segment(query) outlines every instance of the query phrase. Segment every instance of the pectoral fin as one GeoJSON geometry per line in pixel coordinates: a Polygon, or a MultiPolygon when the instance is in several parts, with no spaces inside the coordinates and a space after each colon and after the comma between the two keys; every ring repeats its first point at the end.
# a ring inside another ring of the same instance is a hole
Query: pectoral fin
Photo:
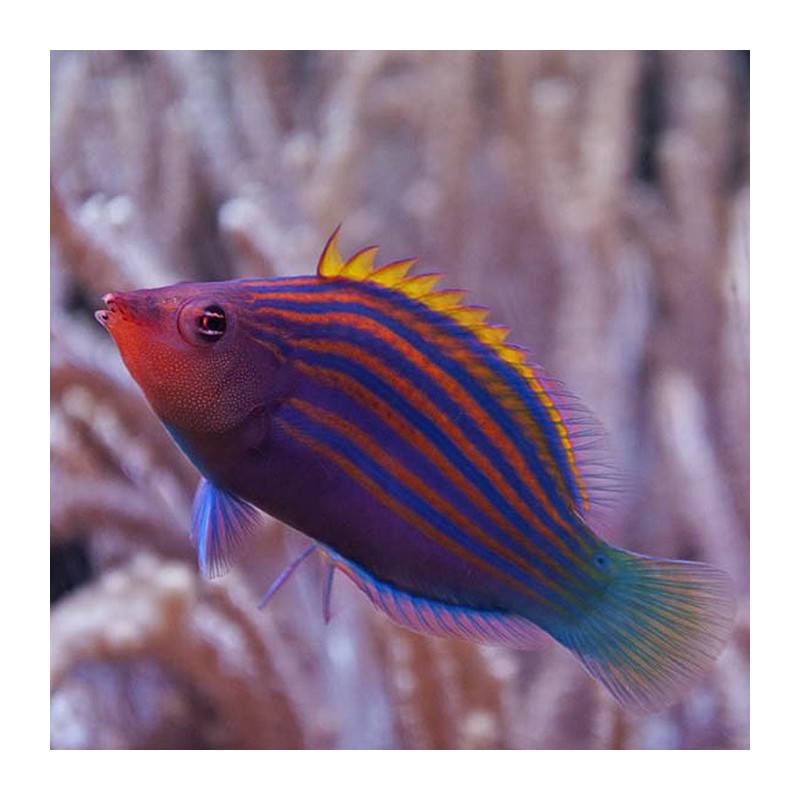
{"type": "Polygon", "coordinates": [[[192,540],[198,550],[198,562],[201,570],[206,577],[218,577],[230,569],[232,556],[237,546],[245,536],[253,533],[260,523],[262,515],[258,509],[235,495],[219,488],[204,478],[197,489],[193,507],[192,540]]]}

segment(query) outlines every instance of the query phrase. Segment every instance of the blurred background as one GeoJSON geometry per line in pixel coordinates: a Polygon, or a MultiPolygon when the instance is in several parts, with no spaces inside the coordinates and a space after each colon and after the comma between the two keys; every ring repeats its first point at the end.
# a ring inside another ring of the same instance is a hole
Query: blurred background
{"type": "Polygon", "coordinates": [[[52,52],[51,61],[51,747],[68,748],[749,748],[749,52],[52,52]],[[188,536],[191,502],[198,475],[169,439],[127,373],[109,336],[92,318],[103,293],[181,281],[312,273],[326,238],[340,222],[343,254],[379,243],[384,262],[418,255],[421,271],[442,270],[446,286],[470,289],[470,301],[493,308],[492,320],[512,327],[510,339],[581,396],[605,423],[634,488],[615,516],[613,541],[650,555],[707,560],[731,573],[739,599],[736,632],[712,671],[677,707],[643,717],[623,711],[562,647],[529,653],[421,637],[389,623],[342,575],[335,579],[332,622],[323,624],[320,566],[308,561],[262,612],[257,599],[308,540],[272,521],[230,574],[212,583],[199,578],[188,536]]]}

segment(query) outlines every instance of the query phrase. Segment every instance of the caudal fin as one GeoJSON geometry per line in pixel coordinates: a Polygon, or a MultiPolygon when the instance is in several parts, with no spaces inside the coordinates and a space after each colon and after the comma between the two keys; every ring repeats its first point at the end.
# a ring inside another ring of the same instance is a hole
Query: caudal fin
{"type": "Polygon", "coordinates": [[[670,705],[709,669],[728,640],[733,624],[735,605],[730,578],[723,572],[701,563],[653,559],[614,549],[610,561],[614,581],[587,616],[557,637],[578,656],[589,673],[602,682],[621,703],[645,711],[655,711],[670,705]]]}

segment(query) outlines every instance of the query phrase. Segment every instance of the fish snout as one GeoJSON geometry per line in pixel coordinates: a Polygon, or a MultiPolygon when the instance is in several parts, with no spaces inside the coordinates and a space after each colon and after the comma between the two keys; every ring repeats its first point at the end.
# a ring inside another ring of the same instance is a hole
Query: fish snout
{"type": "Polygon", "coordinates": [[[108,329],[109,325],[114,318],[119,315],[124,316],[124,309],[118,294],[114,293],[107,293],[102,298],[102,302],[106,303],[107,309],[95,311],[95,317],[99,323],[108,329]]]}

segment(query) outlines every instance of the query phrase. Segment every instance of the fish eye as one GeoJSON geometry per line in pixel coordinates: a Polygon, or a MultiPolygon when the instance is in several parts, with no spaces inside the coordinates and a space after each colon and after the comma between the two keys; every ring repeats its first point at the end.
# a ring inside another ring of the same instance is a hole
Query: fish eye
{"type": "Polygon", "coordinates": [[[232,320],[220,304],[211,302],[207,299],[203,300],[198,299],[187,302],[180,310],[178,316],[178,328],[182,337],[190,344],[210,345],[220,341],[231,326],[232,320]]]}
{"type": "Polygon", "coordinates": [[[597,553],[594,558],[594,563],[596,567],[602,570],[606,569],[608,565],[608,560],[607,556],[603,553],[597,553]]]}
{"type": "Polygon", "coordinates": [[[196,318],[197,333],[204,339],[208,341],[216,341],[222,337],[226,329],[226,318],[224,310],[219,305],[210,305],[203,310],[196,318]]]}

